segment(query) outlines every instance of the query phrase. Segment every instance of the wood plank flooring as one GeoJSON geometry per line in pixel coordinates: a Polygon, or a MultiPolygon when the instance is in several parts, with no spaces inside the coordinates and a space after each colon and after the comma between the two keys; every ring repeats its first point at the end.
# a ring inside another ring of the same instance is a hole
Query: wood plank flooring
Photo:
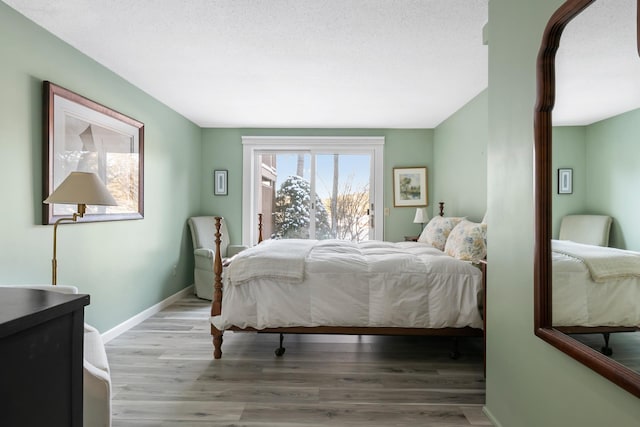
{"type": "Polygon", "coordinates": [[[190,296],[181,300],[106,344],[113,384],[113,426],[243,427],[392,426],[400,427],[411,426],[451,427],[492,425],[481,411],[485,396],[481,338],[460,338],[461,359],[450,360],[451,338],[435,337],[397,337],[302,335],[285,335],[286,354],[278,358],[273,353],[278,344],[278,334],[224,333],[223,358],[214,361],[208,321],[210,302],[190,296]]]}
{"type": "MultiPolygon", "coordinates": [[[[640,373],[640,332],[620,332],[611,334],[609,344],[614,353],[610,357],[618,362],[635,371],[640,373]]],[[[605,343],[602,334],[572,334],[571,336],[577,340],[599,352],[605,343]]]]}

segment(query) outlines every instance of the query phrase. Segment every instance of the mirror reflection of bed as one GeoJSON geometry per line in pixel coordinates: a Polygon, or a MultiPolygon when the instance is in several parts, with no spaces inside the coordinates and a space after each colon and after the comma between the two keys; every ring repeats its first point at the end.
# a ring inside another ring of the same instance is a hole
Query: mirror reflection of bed
{"type": "Polygon", "coordinates": [[[604,354],[612,356],[612,349],[609,344],[611,333],[634,332],[640,323],[640,313],[637,309],[637,300],[640,295],[640,253],[608,247],[609,237],[612,218],[606,215],[566,215],[561,221],[558,240],[552,240],[553,284],[553,320],[555,328],[570,334],[602,334],[604,341],[601,350],[604,354]]]}
{"type": "Polygon", "coordinates": [[[553,219],[552,264],[553,273],[552,314],[554,327],[640,373],[640,227],[636,219],[640,208],[640,198],[635,196],[640,180],[640,169],[636,166],[640,148],[637,141],[640,134],[640,61],[637,44],[636,0],[597,0],[566,26],[556,58],[557,96],[553,114],[553,219]],[[573,171],[571,192],[560,191],[556,183],[558,169],[569,169],[573,171]]]}

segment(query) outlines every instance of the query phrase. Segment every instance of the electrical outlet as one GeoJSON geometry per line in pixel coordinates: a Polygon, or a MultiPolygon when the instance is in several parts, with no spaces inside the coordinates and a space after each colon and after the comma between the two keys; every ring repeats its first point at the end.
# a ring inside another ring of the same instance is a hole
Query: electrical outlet
{"type": "Polygon", "coordinates": [[[390,214],[390,209],[387,207],[385,207],[384,210],[384,216],[389,216],[390,214]]]}

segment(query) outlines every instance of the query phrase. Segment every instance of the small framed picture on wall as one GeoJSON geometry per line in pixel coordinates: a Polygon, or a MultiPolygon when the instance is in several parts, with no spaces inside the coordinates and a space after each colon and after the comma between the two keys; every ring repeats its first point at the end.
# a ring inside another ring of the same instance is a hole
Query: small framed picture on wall
{"type": "Polygon", "coordinates": [[[214,170],[214,195],[228,195],[227,188],[227,174],[228,174],[227,170],[214,170]]]}
{"type": "Polygon", "coordinates": [[[419,207],[428,205],[427,192],[427,167],[395,167],[393,170],[393,187],[394,207],[419,207]]]}
{"type": "Polygon", "coordinates": [[[572,194],[573,190],[572,173],[572,168],[558,168],[558,194],[572,194]]]}

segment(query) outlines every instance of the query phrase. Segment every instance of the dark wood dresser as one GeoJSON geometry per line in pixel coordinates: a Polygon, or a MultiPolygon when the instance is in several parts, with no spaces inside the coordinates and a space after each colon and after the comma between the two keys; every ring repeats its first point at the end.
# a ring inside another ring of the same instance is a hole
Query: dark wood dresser
{"type": "Polygon", "coordinates": [[[45,426],[50,427],[83,427],[83,339],[84,307],[89,304],[89,295],[77,294],[65,294],[56,292],[30,289],[0,288],[0,426],[17,427],[45,426]]]}

